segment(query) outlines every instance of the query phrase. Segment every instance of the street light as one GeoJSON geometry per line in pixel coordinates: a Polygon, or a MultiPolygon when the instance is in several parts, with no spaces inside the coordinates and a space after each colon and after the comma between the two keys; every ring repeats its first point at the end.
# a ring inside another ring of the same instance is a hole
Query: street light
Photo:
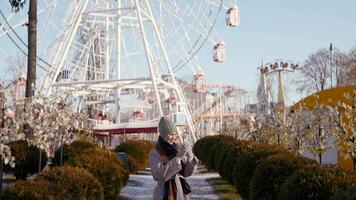
{"type": "Polygon", "coordinates": [[[333,52],[333,46],[331,42],[329,47],[330,55],[330,72],[331,86],[330,86],[332,89],[333,85],[333,79],[332,81],[333,77],[333,68],[332,70],[333,66],[333,55],[332,50],[333,52]]]}

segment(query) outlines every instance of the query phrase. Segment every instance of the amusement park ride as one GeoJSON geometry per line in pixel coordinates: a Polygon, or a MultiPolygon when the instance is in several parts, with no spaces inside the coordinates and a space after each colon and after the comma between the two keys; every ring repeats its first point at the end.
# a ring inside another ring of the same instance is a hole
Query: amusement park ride
{"type": "Polygon", "coordinates": [[[283,81],[282,77],[283,73],[292,72],[299,69],[299,64],[296,64],[291,61],[281,60],[283,59],[278,59],[270,63],[262,64],[258,69],[261,75],[260,78],[260,82],[257,93],[258,99],[258,113],[263,115],[266,114],[270,114],[272,110],[273,112],[278,111],[280,116],[281,120],[284,121],[285,109],[285,99],[283,81]],[[273,103],[270,104],[272,97],[270,97],[266,80],[267,77],[275,75],[277,73],[278,85],[278,95],[276,105],[272,107],[273,103]]]}
{"type": "MultiPolygon", "coordinates": [[[[239,118],[240,99],[247,92],[231,85],[206,83],[203,71],[198,63],[197,54],[205,44],[212,43],[212,61],[223,62],[227,59],[226,46],[216,26],[223,21],[226,29],[240,25],[240,13],[235,0],[204,0],[200,1],[178,0],[118,0],[114,1],[104,0],[48,0],[39,2],[39,27],[39,48],[38,57],[42,70],[42,87],[39,92],[45,95],[62,91],[70,94],[76,111],[89,113],[97,135],[105,138],[106,143],[111,143],[111,139],[123,134],[140,133],[140,134],[157,132],[158,119],[162,116],[168,116],[179,126],[180,138],[195,141],[200,137],[215,132],[213,125],[217,120],[221,125],[215,129],[220,129],[225,118],[239,118]],[[191,74],[192,82],[179,79],[179,73],[191,74]],[[219,17],[225,13],[225,21],[219,17]],[[210,129],[205,128],[210,123],[210,129]]],[[[14,35],[19,38],[24,34],[21,25],[27,23],[24,15],[6,12],[1,2],[0,38],[14,35]]]]}

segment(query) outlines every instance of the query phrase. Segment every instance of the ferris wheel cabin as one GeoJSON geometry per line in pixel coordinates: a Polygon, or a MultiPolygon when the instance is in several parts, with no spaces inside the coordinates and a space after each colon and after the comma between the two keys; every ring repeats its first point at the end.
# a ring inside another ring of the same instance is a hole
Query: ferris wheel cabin
{"type": "Polygon", "coordinates": [[[239,26],[240,22],[240,15],[238,7],[234,6],[236,7],[229,8],[226,13],[226,25],[232,27],[234,27],[239,26]]]}
{"type": "Polygon", "coordinates": [[[24,75],[20,75],[19,79],[18,79],[13,88],[14,95],[14,99],[17,101],[22,100],[25,98],[26,82],[26,79],[24,75]]]}
{"type": "Polygon", "coordinates": [[[214,46],[213,51],[213,61],[216,62],[224,62],[226,60],[226,56],[227,52],[226,54],[225,44],[222,42],[220,43],[218,43],[214,46]]]}
{"type": "Polygon", "coordinates": [[[205,79],[204,75],[200,74],[198,74],[193,77],[192,88],[193,92],[197,93],[201,93],[205,92],[206,89],[205,84],[205,79]]]}

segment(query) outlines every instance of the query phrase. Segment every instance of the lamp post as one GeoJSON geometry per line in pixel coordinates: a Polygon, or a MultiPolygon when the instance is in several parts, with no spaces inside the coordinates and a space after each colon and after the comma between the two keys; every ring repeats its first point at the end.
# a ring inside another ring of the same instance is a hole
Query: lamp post
{"type": "Polygon", "coordinates": [[[330,76],[331,86],[330,86],[332,89],[333,85],[333,55],[332,50],[333,52],[333,46],[331,42],[329,47],[330,55],[330,76]]]}

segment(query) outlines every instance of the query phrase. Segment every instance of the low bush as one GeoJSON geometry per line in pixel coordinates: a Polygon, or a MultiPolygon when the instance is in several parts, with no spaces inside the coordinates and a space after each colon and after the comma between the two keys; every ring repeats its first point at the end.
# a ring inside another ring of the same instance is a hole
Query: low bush
{"type": "Polygon", "coordinates": [[[208,146],[212,147],[211,146],[212,143],[213,145],[214,139],[216,137],[212,136],[208,136],[200,139],[195,143],[193,147],[193,151],[195,155],[196,156],[204,163],[206,163],[208,146]]]}
{"type": "MultiPolygon", "coordinates": [[[[41,153],[40,149],[32,145],[29,145],[26,141],[22,140],[18,141],[12,142],[8,145],[10,146],[12,155],[15,157],[15,166],[16,167],[12,168],[9,166],[5,166],[4,171],[8,173],[13,173],[16,178],[16,179],[20,179],[25,180],[29,175],[40,172],[39,171],[39,165],[40,153],[41,153]]],[[[47,162],[47,157],[46,153],[42,152],[41,159],[41,170],[43,169],[47,162]]]]}
{"type": "Polygon", "coordinates": [[[240,141],[234,139],[234,138],[230,138],[232,139],[227,141],[218,142],[215,144],[214,144],[212,152],[213,152],[211,156],[213,157],[210,159],[214,159],[214,170],[218,171],[221,175],[223,171],[223,166],[227,156],[230,151],[238,145],[242,145],[240,143],[240,141]]]}
{"type": "Polygon", "coordinates": [[[354,184],[353,186],[349,186],[345,189],[342,189],[335,193],[330,199],[331,200],[355,200],[356,198],[356,187],[354,184]]]}
{"type": "Polygon", "coordinates": [[[118,195],[122,187],[127,184],[128,178],[128,172],[118,157],[114,152],[105,149],[97,148],[91,148],[93,149],[88,149],[82,152],[82,154],[75,157],[70,157],[67,163],[72,166],[76,166],[84,168],[96,177],[103,187],[104,191],[104,195],[105,199],[115,199],[118,195]]]}
{"type": "Polygon", "coordinates": [[[242,153],[242,151],[247,151],[252,148],[251,147],[250,143],[246,141],[236,141],[235,145],[233,145],[232,149],[228,152],[224,161],[222,169],[222,173],[220,175],[231,184],[233,184],[233,179],[232,175],[234,166],[237,158],[238,158],[240,153],[242,153]]]}
{"type": "Polygon", "coordinates": [[[0,195],[0,200],[56,200],[55,196],[51,189],[46,181],[38,180],[34,180],[36,181],[30,180],[25,181],[19,180],[21,181],[16,181],[12,186],[8,188],[1,194],[0,195]]]}
{"type": "Polygon", "coordinates": [[[242,197],[242,198],[247,199],[249,195],[249,184],[254,171],[260,159],[266,158],[271,155],[285,152],[283,148],[278,147],[261,144],[255,144],[252,149],[246,151],[242,151],[236,159],[232,175],[234,184],[238,192],[242,197]]]}
{"type": "Polygon", "coordinates": [[[229,152],[234,148],[234,144],[228,144],[220,143],[220,145],[216,147],[214,158],[215,159],[214,164],[215,162],[215,169],[221,176],[223,172],[223,169],[224,163],[226,159],[229,152]]]}
{"type": "Polygon", "coordinates": [[[221,146],[225,145],[227,145],[223,143],[216,141],[218,142],[214,142],[211,147],[209,152],[207,153],[208,157],[206,160],[205,166],[206,165],[208,169],[212,170],[216,170],[215,161],[215,155],[220,156],[216,154],[220,154],[221,150],[221,146]]]}
{"type": "Polygon", "coordinates": [[[59,196],[64,199],[77,199],[100,200],[104,200],[104,194],[103,189],[99,181],[90,173],[86,170],[82,168],[67,166],[63,166],[61,167],[56,167],[44,172],[40,175],[39,179],[43,180],[48,181],[53,189],[56,196],[59,196]]]}
{"type": "Polygon", "coordinates": [[[277,195],[277,199],[282,200],[288,199],[289,200],[313,200],[317,199],[320,200],[327,200],[339,190],[347,187],[347,186],[355,184],[356,180],[354,175],[341,169],[334,166],[312,166],[300,169],[295,172],[290,176],[286,179],[280,190],[279,194],[277,195]]]}
{"type": "Polygon", "coordinates": [[[317,163],[313,160],[311,160],[294,155],[290,153],[285,153],[283,154],[273,155],[261,160],[257,166],[250,181],[249,200],[275,200],[280,190],[281,185],[283,184],[286,178],[293,174],[295,170],[299,169],[308,165],[316,165],[317,163]]]}
{"type": "Polygon", "coordinates": [[[203,140],[199,145],[199,141],[194,145],[193,150],[194,153],[197,152],[196,156],[205,164],[208,169],[216,170],[215,161],[216,154],[219,154],[220,146],[222,144],[226,145],[229,144],[229,145],[235,142],[236,140],[232,136],[226,135],[219,135],[215,136],[209,136],[202,139],[203,140]]]}
{"type": "Polygon", "coordinates": [[[81,154],[85,150],[97,147],[98,146],[94,143],[86,140],[77,140],[70,144],[69,145],[65,144],[61,147],[56,150],[52,161],[52,165],[55,166],[61,166],[61,151],[62,153],[62,165],[66,163],[70,157],[75,157],[81,154]]]}
{"type": "Polygon", "coordinates": [[[148,167],[149,161],[149,155],[150,151],[154,148],[154,144],[155,143],[142,140],[129,140],[122,143],[117,147],[115,149],[116,152],[125,152],[127,156],[128,155],[135,159],[139,162],[139,165],[137,166],[138,170],[144,170],[147,165],[148,167]]]}
{"type": "Polygon", "coordinates": [[[139,169],[140,164],[139,161],[136,160],[136,159],[129,155],[126,155],[127,160],[126,160],[125,164],[130,173],[134,173],[133,174],[137,172],[139,169]]]}

